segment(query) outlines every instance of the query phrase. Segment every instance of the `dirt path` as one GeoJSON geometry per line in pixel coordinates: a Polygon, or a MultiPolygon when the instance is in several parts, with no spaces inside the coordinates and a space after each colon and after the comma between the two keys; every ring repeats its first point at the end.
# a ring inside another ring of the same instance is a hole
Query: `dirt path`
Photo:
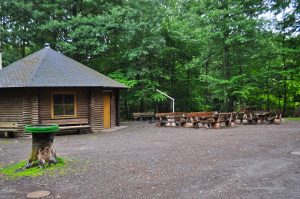
{"type": "MultiPolygon", "coordinates": [[[[0,198],[24,198],[27,192],[39,190],[49,190],[52,195],[46,198],[273,198],[300,198],[300,156],[291,154],[290,151],[300,151],[300,123],[291,121],[278,126],[273,125],[240,126],[233,128],[216,130],[208,129],[158,128],[153,124],[136,122],[130,123],[130,127],[119,131],[95,134],[60,136],[54,138],[58,155],[70,160],[69,169],[65,173],[52,176],[44,176],[8,181],[0,177],[0,198]]],[[[6,139],[0,139],[0,165],[4,165],[27,158],[30,152],[31,139],[19,138],[10,140],[6,139]]]]}

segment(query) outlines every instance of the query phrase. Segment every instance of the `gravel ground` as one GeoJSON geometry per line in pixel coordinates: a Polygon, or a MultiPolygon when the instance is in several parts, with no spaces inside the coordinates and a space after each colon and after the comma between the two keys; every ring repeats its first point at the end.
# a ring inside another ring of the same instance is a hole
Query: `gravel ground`
{"type": "MultiPolygon", "coordinates": [[[[44,190],[50,191],[51,195],[45,198],[173,198],[281,198],[300,198],[300,155],[291,154],[292,151],[300,151],[300,122],[289,121],[279,125],[238,126],[233,128],[219,129],[158,128],[153,124],[144,122],[126,123],[129,127],[118,131],[94,134],[59,136],[55,137],[55,142],[58,155],[68,159],[70,163],[65,173],[13,180],[7,180],[0,176],[0,198],[25,198],[26,193],[33,191],[44,190]]],[[[0,162],[2,166],[27,158],[30,153],[31,139],[27,138],[18,138],[14,139],[0,139],[0,162]]]]}

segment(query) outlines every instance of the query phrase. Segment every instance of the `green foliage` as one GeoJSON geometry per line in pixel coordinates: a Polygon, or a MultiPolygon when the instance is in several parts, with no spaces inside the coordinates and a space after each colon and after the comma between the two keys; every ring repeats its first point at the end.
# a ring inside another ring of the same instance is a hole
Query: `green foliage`
{"type": "Polygon", "coordinates": [[[117,81],[125,85],[129,88],[133,88],[137,83],[137,81],[136,80],[132,80],[128,79],[129,78],[124,75],[126,74],[123,74],[120,70],[116,70],[118,71],[115,71],[111,73],[108,74],[108,76],[117,81]]]}
{"type": "Polygon", "coordinates": [[[292,121],[300,121],[300,118],[285,118],[285,120],[292,121]]]}
{"type": "Polygon", "coordinates": [[[169,100],[154,90],[159,89],[164,91],[176,99],[176,111],[202,111],[206,110],[221,111],[229,111],[241,109],[247,106],[255,106],[259,109],[277,109],[283,111],[285,115],[292,115],[300,104],[300,37],[298,24],[299,18],[299,2],[295,0],[287,1],[241,1],[212,1],[208,0],[174,1],[169,0],[163,1],[154,0],[126,1],[91,0],[86,1],[58,0],[38,2],[33,1],[13,0],[0,1],[0,46],[4,51],[3,57],[5,66],[41,48],[45,42],[49,42],[53,48],[128,86],[128,91],[121,92],[121,111],[128,117],[132,112],[141,111],[171,111],[169,100]],[[261,18],[267,12],[269,16],[274,15],[269,19],[261,18]],[[278,13],[283,17],[275,17],[278,13]]]}
{"type": "Polygon", "coordinates": [[[34,177],[46,174],[47,173],[52,173],[54,172],[63,173],[65,168],[67,165],[66,161],[62,158],[58,157],[57,160],[57,164],[45,165],[44,168],[36,167],[25,169],[24,168],[26,164],[26,160],[21,161],[17,163],[9,165],[6,167],[0,168],[0,175],[7,177],[10,179],[15,179],[23,177],[34,177]]]}

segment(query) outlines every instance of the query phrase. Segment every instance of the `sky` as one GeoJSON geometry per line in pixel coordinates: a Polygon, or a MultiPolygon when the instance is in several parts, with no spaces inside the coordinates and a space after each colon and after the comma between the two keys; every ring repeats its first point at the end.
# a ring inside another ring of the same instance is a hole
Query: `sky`
{"type": "MultiPolygon", "coordinates": [[[[278,32],[278,30],[276,30],[276,26],[274,22],[274,21],[278,22],[282,22],[284,19],[284,15],[288,15],[293,13],[295,12],[295,8],[290,5],[291,6],[287,7],[281,11],[282,12],[277,13],[270,11],[264,13],[259,16],[260,19],[264,19],[270,22],[269,24],[264,27],[268,30],[271,30],[273,32],[278,32]]],[[[299,31],[298,32],[294,32],[291,36],[298,36],[300,33],[299,31]]],[[[298,21],[300,17],[300,14],[298,14],[298,21]]],[[[298,29],[299,30],[299,26],[298,29]]]]}

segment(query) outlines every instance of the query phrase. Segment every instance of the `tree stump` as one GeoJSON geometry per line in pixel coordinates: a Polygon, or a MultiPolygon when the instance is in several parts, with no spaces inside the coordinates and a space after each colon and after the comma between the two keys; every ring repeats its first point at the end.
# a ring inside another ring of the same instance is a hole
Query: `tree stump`
{"type": "Polygon", "coordinates": [[[28,126],[24,129],[28,132],[32,133],[32,149],[30,157],[27,164],[24,168],[29,168],[37,166],[43,166],[47,163],[49,164],[56,163],[56,152],[53,143],[54,137],[54,133],[58,131],[58,126],[56,125],[49,126],[41,125],[38,125],[34,126],[28,126]]]}

